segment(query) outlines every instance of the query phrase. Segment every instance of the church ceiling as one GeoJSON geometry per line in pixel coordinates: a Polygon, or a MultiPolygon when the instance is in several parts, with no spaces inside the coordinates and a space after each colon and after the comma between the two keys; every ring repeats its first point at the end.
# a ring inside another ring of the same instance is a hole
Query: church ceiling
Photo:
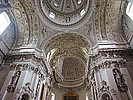
{"type": "MultiPolygon", "coordinates": [[[[93,43],[96,43],[100,41],[106,40],[112,42],[119,43],[123,43],[123,41],[120,29],[121,29],[121,22],[120,24],[121,18],[121,12],[120,14],[121,6],[121,1],[119,0],[13,0],[13,6],[12,11],[15,17],[18,30],[18,41],[16,45],[17,47],[27,45],[29,45],[37,47],[45,52],[47,57],[49,52],[53,54],[50,55],[50,62],[51,66],[54,66],[56,60],[57,63],[58,57],[63,56],[64,61],[62,69],[62,73],[61,73],[66,81],[78,80],[77,84],[80,78],[80,83],[84,83],[84,80],[82,78],[85,73],[85,67],[87,60],[87,55],[93,43]]],[[[62,83],[66,85],[68,83],[62,83]]]]}
{"type": "Polygon", "coordinates": [[[75,25],[79,29],[75,29],[73,25],[73,28],[72,25],[66,25],[70,27],[68,28],[61,28],[64,26],[60,26],[57,28],[55,24],[55,26],[51,26],[46,23],[42,20],[42,16],[41,13],[38,13],[39,11],[37,6],[39,6],[38,3],[39,2],[47,2],[48,6],[49,4],[52,10],[59,12],[59,11],[61,8],[63,4],[61,3],[64,3],[69,2],[71,7],[70,8],[76,7],[77,8],[70,11],[71,10],[65,10],[68,8],[65,8],[67,6],[63,6],[64,8],[62,8],[61,12],[68,15],[76,10],[76,11],[81,11],[82,8],[85,2],[85,0],[81,0],[81,2],[79,5],[76,3],[80,2],[80,0],[71,0],[67,1],[65,0],[61,0],[60,5],[58,0],[46,0],[40,1],[42,0],[37,0],[38,2],[37,2],[33,0],[25,0],[19,1],[13,0],[13,5],[14,7],[12,9],[14,15],[17,22],[18,28],[18,34],[19,32],[18,39],[18,46],[26,44],[40,44],[43,40],[45,37],[45,40],[54,35],[60,32],[63,33],[74,31],[82,34],[88,38],[89,40],[93,42],[93,43],[97,41],[106,40],[118,43],[121,42],[123,42],[120,29],[121,28],[120,23],[121,18],[120,13],[121,1],[109,0],[97,0],[93,1],[89,0],[89,12],[86,11],[86,14],[89,18],[87,22],[87,19],[85,22],[87,23],[82,23],[84,20],[80,22],[82,25],[83,26],[77,25],[79,26],[75,25]],[[57,4],[59,7],[60,8],[56,7],[54,3],[58,3],[57,4]],[[91,10],[93,12],[90,14],[91,10]],[[89,14],[88,16],[87,14],[88,12],[89,14]],[[57,29],[59,28],[60,30],[57,29]],[[37,39],[40,38],[39,40],[37,39]]]}

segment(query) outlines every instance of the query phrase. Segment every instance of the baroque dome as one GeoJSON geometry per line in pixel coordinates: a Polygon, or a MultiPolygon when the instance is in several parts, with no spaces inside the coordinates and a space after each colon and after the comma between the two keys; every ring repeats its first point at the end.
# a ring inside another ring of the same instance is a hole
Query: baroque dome
{"type": "Polygon", "coordinates": [[[84,22],[83,19],[86,20],[90,17],[88,16],[91,15],[91,11],[89,11],[92,4],[92,1],[90,0],[37,0],[36,3],[38,8],[38,12],[42,21],[49,24],[49,26],[51,26],[56,29],[63,28],[68,28],[77,27],[74,25],[77,25],[78,23],[78,25],[83,22],[84,22]],[[80,21],[82,20],[82,22],[80,21]]]}
{"type": "Polygon", "coordinates": [[[50,6],[48,7],[55,11],[59,13],[66,14],[64,15],[69,14],[70,14],[74,13],[82,8],[86,2],[85,0],[44,0],[42,1],[47,3],[47,6],[50,6]]]}

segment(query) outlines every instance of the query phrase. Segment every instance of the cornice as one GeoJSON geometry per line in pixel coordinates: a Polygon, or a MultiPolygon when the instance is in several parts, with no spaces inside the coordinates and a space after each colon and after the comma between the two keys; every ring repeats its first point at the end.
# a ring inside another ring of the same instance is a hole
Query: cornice
{"type": "Polygon", "coordinates": [[[130,49],[103,49],[99,50],[97,54],[90,57],[91,60],[89,66],[90,64],[90,67],[96,70],[98,70],[102,68],[104,69],[104,68],[108,69],[106,68],[112,68],[116,67],[117,69],[117,67],[121,68],[126,67],[126,63],[127,59],[131,58],[129,59],[133,58],[133,50],[129,48],[130,49]]]}

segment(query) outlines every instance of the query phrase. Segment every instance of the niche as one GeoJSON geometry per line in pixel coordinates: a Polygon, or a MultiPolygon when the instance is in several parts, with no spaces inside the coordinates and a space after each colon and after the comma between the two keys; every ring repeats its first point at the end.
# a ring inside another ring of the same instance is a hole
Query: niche
{"type": "Polygon", "coordinates": [[[101,96],[101,100],[113,100],[109,94],[105,93],[101,96]]]}
{"type": "Polygon", "coordinates": [[[22,95],[22,96],[21,100],[30,100],[30,98],[29,94],[25,93],[22,95]]]}

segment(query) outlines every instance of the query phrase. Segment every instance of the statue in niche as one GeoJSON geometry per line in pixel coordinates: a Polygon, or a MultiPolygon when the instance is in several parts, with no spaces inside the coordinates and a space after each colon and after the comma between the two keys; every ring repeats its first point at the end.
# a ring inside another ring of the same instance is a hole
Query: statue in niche
{"type": "Polygon", "coordinates": [[[115,68],[114,70],[113,68],[113,73],[114,75],[115,81],[120,92],[126,92],[127,90],[127,85],[125,84],[125,80],[123,74],[121,73],[119,69],[115,68]]]}
{"type": "Polygon", "coordinates": [[[115,79],[117,84],[124,84],[125,82],[123,75],[118,69],[114,69],[113,72],[115,79]]]}
{"type": "Polygon", "coordinates": [[[15,76],[12,76],[11,82],[7,89],[8,92],[14,92],[16,86],[18,82],[21,72],[22,71],[18,71],[13,75],[15,76]]]}
{"type": "Polygon", "coordinates": [[[12,78],[11,83],[11,84],[16,85],[21,73],[20,71],[17,71],[12,78]]]}

